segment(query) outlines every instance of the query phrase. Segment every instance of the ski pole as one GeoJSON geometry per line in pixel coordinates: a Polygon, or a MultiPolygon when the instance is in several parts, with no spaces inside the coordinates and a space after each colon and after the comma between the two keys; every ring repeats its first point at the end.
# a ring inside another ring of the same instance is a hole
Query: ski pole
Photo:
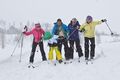
{"type": "MultiPolygon", "coordinates": [[[[22,52],[23,48],[22,50],[23,46],[24,35],[23,34],[21,42],[21,46],[20,57],[19,62],[21,62],[22,52]]],[[[27,31],[28,31],[28,29],[26,25],[25,24],[24,30],[27,31]]]]}
{"type": "Polygon", "coordinates": [[[68,36],[67,40],[68,40],[77,29],[76,29],[68,36]]]}
{"type": "MultiPolygon", "coordinates": [[[[73,35],[71,34],[75,34],[73,33],[78,29],[76,29],[68,36],[67,40],[73,35]]],[[[78,50],[74,48],[74,47],[71,48],[75,49],[76,53],[77,51],[78,50]]]]}
{"type": "Polygon", "coordinates": [[[21,62],[22,53],[23,43],[24,36],[23,35],[21,42],[21,46],[20,57],[19,62],[21,62]]]}
{"type": "Polygon", "coordinates": [[[12,57],[17,47],[17,45],[18,45],[20,40],[22,36],[22,34],[21,32],[20,38],[19,38],[17,43],[15,47],[16,48],[14,48],[12,53],[11,55],[12,57]]]}
{"type": "Polygon", "coordinates": [[[109,26],[107,22],[105,22],[105,23],[110,31],[111,33],[112,36],[114,34],[109,26]]]}

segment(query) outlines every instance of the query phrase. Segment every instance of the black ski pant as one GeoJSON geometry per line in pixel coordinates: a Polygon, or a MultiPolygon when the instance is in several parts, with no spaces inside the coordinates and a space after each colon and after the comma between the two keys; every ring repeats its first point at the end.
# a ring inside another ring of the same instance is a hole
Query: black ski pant
{"type": "Polygon", "coordinates": [[[85,45],[85,57],[87,59],[89,58],[89,53],[90,53],[90,58],[94,58],[95,55],[95,38],[93,37],[93,38],[87,38],[87,37],[85,37],[85,42],[84,45],[85,45]],[[90,52],[89,52],[89,49],[90,49],[90,52]],[[91,47],[89,48],[89,47],[91,47]]]}
{"type": "Polygon", "coordinates": [[[75,47],[74,49],[74,42],[76,47],[76,52],[78,52],[78,56],[80,57],[84,56],[83,55],[82,49],[80,44],[80,40],[69,40],[70,47],[71,51],[70,49],[71,53],[71,55],[69,55],[72,60],[74,56],[73,55],[75,47]]]}
{"type": "Polygon", "coordinates": [[[66,59],[67,59],[68,49],[68,42],[66,38],[62,38],[64,39],[59,39],[58,42],[58,48],[61,53],[62,45],[64,45],[65,58],[66,59]]]}
{"type": "Polygon", "coordinates": [[[43,62],[44,61],[47,60],[46,57],[44,49],[43,42],[42,41],[38,43],[34,42],[33,41],[32,48],[32,49],[30,57],[30,63],[33,63],[34,62],[34,58],[37,45],[39,45],[42,57],[43,62]]]}

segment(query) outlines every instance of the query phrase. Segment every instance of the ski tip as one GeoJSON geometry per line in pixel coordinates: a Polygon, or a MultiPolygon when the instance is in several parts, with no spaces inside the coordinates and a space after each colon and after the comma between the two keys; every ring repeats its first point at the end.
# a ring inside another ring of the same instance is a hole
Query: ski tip
{"type": "Polygon", "coordinates": [[[35,68],[35,66],[34,66],[28,66],[28,68],[32,68],[30,67],[35,68]]]}
{"type": "Polygon", "coordinates": [[[32,66],[32,68],[35,68],[35,66],[32,66]]]}

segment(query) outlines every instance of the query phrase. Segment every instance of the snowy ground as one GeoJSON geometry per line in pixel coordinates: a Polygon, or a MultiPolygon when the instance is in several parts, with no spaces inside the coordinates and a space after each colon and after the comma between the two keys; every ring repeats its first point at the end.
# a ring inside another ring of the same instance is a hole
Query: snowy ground
{"type": "MultiPolygon", "coordinates": [[[[12,57],[10,56],[15,44],[9,45],[4,49],[0,49],[0,80],[120,80],[120,75],[119,77],[120,71],[120,56],[119,52],[120,52],[119,48],[120,46],[120,42],[112,42],[112,40],[110,39],[108,40],[111,40],[106,42],[104,41],[100,44],[96,46],[96,59],[93,64],[86,65],[83,57],[81,60],[81,64],[76,61],[73,62],[73,63],[65,65],[66,64],[59,64],[56,66],[51,65],[46,62],[40,62],[41,60],[41,56],[39,52],[36,52],[35,61],[35,65],[37,65],[37,67],[33,69],[30,69],[26,66],[28,66],[28,62],[31,48],[31,42],[27,42],[29,43],[27,45],[25,40],[24,42],[25,44],[24,46],[22,58],[22,62],[20,64],[19,61],[20,47],[17,47],[17,49],[12,57]]],[[[48,53],[48,49],[47,44],[45,41],[45,46],[46,54],[48,53]]],[[[77,59],[77,54],[75,54],[75,58],[77,59]]],[[[110,38],[112,38],[111,36],[110,38]]]]}

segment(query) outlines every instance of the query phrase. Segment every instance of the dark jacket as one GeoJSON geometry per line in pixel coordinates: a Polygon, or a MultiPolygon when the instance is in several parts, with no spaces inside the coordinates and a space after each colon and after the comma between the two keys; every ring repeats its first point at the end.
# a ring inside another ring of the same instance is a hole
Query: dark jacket
{"type": "Polygon", "coordinates": [[[79,29],[78,31],[77,26],[80,26],[79,22],[77,21],[78,22],[74,25],[73,26],[71,21],[69,25],[68,24],[69,32],[69,40],[79,40],[79,29]]]}

